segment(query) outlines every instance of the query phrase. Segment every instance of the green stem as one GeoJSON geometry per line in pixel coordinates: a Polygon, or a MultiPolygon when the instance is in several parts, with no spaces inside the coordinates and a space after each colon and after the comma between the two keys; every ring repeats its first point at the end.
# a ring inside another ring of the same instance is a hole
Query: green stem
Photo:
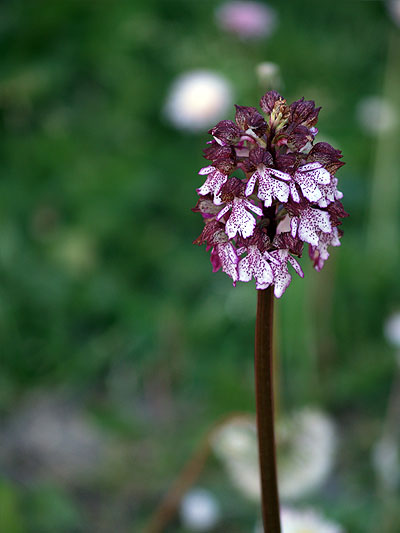
{"type": "Polygon", "coordinates": [[[274,425],[273,361],[273,303],[274,299],[273,287],[258,291],[257,313],[255,335],[255,369],[256,403],[261,483],[261,494],[263,521],[265,533],[281,533],[277,476],[274,425]]]}

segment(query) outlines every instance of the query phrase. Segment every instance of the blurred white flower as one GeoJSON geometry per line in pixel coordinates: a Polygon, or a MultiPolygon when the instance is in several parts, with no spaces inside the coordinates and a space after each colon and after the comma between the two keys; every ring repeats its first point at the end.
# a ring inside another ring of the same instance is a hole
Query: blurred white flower
{"type": "Polygon", "coordinates": [[[201,488],[197,488],[189,491],[182,500],[180,511],[181,520],[186,528],[192,531],[205,531],[214,527],[218,522],[220,515],[220,509],[217,501],[214,496],[210,491],[201,488]]]}
{"type": "Polygon", "coordinates": [[[375,135],[381,133],[386,133],[392,131],[397,124],[397,115],[396,108],[388,101],[378,96],[371,96],[363,99],[358,103],[356,111],[358,121],[364,131],[369,134],[375,135]]]}
{"type": "Polygon", "coordinates": [[[288,419],[278,423],[277,430],[278,454],[279,488],[282,499],[295,499],[315,490],[324,482],[330,473],[333,465],[337,446],[336,430],[332,419],[325,413],[316,409],[306,408],[295,413],[288,419]]]}
{"type": "Polygon", "coordinates": [[[279,89],[282,85],[280,69],[279,65],[272,62],[262,62],[256,66],[256,73],[259,81],[263,88],[268,89],[279,89]]]}
{"type": "MultiPolygon", "coordinates": [[[[321,486],[328,476],[333,466],[337,443],[335,427],[329,416],[316,409],[307,408],[294,413],[290,418],[278,422],[276,427],[277,443],[279,490],[282,500],[292,500],[301,497],[321,486]]],[[[254,418],[250,416],[232,419],[216,431],[212,439],[212,446],[216,454],[223,462],[233,484],[248,498],[254,500],[260,500],[260,488],[256,426],[254,418]]]]}
{"type": "Polygon", "coordinates": [[[250,499],[257,501],[260,499],[260,487],[257,438],[256,424],[253,416],[233,418],[216,430],[211,440],[211,444],[215,453],[222,461],[234,486],[238,488],[244,495],[250,499]]]}
{"type": "Polygon", "coordinates": [[[233,93],[231,85],[228,80],[219,74],[213,72],[200,70],[185,73],[176,79],[171,88],[167,97],[164,112],[170,122],[178,128],[193,131],[199,131],[212,126],[228,111],[232,104],[233,98],[233,93]]]}
{"type": "MultiPolygon", "coordinates": [[[[327,520],[327,519],[313,509],[298,510],[290,508],[282,508],[281,513],[281,517],[282,533],[343,533],[344,531],[340,525],[327,520]]],[[[259,523],[255,529],[255,533],[263,533],[263,528],[259,523]]]]}
{"type": "Polygon", "coordinates": [[[277,25],[277,15],[275,10],[268,6],[259,2],[253,1],[231,1],[223,4],[216,9],[216,19],[218,24],[222,29],[235,34],[244,39],[259,38],[271,36],[277,25]]]}
{"type": "Polygon", "coordinates": [[[400,482],[400,464],[399,445],[395,438],[390,436],[383,436],[375,445],[372,452],[372,460],[377,475],[384,487],[390,490],[395,490],[400,482]]]}
{"type": "Polygon", "coordinates": [[[399,26],[400,26],[400,0],[387,0],[386,2],[389,13],[394,22],[399,26]]]}
{"type": "Polygon", "coordinates": [[[396,348],[400,349],[400,312],[396,312],[389,317],[386,321],[384,325],[384,332],[387,342],[391,344],[396,348]]]}

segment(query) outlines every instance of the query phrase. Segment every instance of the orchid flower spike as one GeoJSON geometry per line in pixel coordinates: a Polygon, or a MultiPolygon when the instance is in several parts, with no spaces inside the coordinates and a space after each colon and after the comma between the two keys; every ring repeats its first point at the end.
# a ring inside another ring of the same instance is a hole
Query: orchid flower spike
{"type": "Polygon", "coordinates": [[[295,257],[301,257],[305,243],[315,269],[320,271],[329,255],[328,247],[340,245],[342,218],[348,216],[341,202],[343,195],[338,189],[337,170],[343,165],[341,152],[325,142],[314,142],[318,132],[316,126],[320,109],[313,102],[300,99],[289,106],[277,91],[269,91],[261,98],[260,105],[263,115],[254,107],[236,106],[235,122],[224,119],[208,132],[213,136],[203,154],[210,164],[200,170],[199,174],[206,177],[205,181],[197,190],[199,198],[193,211],[202,213],[205,224],[203,231],[194,244],[206,244],[211,251],[211,260],[214,272],[221,269],[231,277],[234,285],[239,281],[248,282],[254,278],[257,289],[265,289],[273,284],[275,297],[280,298],[290,284],[292,277],[288,264],[302,278],[303,272],[295,257]]]}

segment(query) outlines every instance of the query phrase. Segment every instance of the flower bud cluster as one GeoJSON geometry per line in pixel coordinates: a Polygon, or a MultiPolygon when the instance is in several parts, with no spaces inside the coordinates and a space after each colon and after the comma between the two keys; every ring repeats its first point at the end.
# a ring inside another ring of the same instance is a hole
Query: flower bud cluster
{"type": "Polygon", "coordinates": [[[205,224],[202,234],[193,243],[204,244],[211,250],[211,260],[214,272],[221,269],[231,277],[234,285],[239,281],[249,282],[254,277],[257,290],[273,285],[275,296],[280,298],[292,280],[288,264],[303,278],[303,271],[294,256],[301,257],[304,245],[308,244],[310,257],[316,270],[320,271],[329,255],[328,246],[340,246],[341,231],[338,227],[343,217],[348,216],[341,203],[342,194],[337,188],[336,171],[343,165],[341,152],[324,142],[313,143],[318,131],[316,127],[320,108],[316,108],[314,102],[301,99],[289,105],[276,91],[270,91],[263,96],[260,103],[264,116],[254,107],[236,106],[235,122],[228,120],[221,121],[208,132],[213,136],[204,152],[211,164],[201,169],[199,174],[207,177],[197,192],[200,197],[193,211],[202,213],[205,224]]]}

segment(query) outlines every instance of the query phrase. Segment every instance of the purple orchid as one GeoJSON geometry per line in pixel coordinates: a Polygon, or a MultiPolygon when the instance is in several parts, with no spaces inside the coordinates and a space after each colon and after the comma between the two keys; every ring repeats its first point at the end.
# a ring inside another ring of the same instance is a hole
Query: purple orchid
{"type": "Polygon", "coordinates": [[[343,195],[337,188],[336,172],[343,165],[341,152],[324,142],[314,142],[318,132],[316,126],[320,109],[311,101],[299,100],[290,105],[274,90],[263,95],[260,104],[264,116],[254,107],[236,106],[235,122],[228,120],[221,121],[208,132],[213,136],[204,152],[211,165],[201,169],[199,174],[208,176],[203,185],[198,189],[199,199],[193,211],[201,213],[205,222],[204,230],[195,243],[206,244],[211,251],[211,260],[214,272],[221,269],[231,277],[235,286],[237,281],[249,282],[254,277],[257,290],[273,286],[275,295],[279,299],[290,284],[292,277],[288,268],[289,263],[302,278],[302,268],[293,256],[301,257],[305,242],[309,245],[309,254],[316,270],[320,270],[329,255],[328,246],[339,246],[342,233],[338,228],[343,217],[348,216],[341,203],[343,195]]]}

